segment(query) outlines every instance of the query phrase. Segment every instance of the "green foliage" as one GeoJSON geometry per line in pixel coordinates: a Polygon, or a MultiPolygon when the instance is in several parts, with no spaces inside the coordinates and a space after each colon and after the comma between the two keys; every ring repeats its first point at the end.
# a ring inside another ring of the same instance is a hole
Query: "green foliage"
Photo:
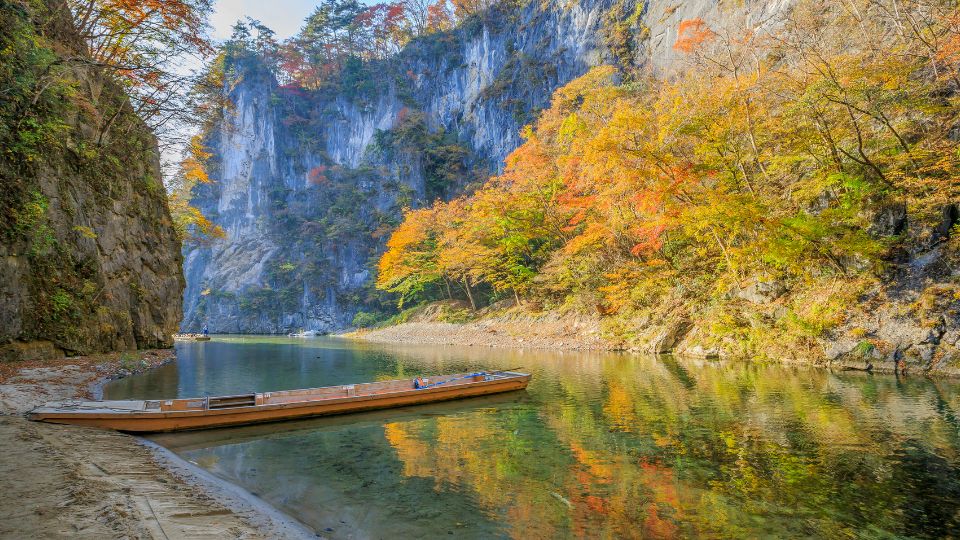
{"type": "Polygon", "coordinates": [[[874,352],[876,348],[874,344],[873,344],[868,341],[860,341],[856,346],[851,352],[851,354],[857,357],[864,358],[869,358],[874,352]]]}
{"type": "Polygon", "coordinates": [[[495,79],[481,91],[482,99],[498,102],[501,108],[511,113],[518,124],[522,125],[535,120],[538,110],[527,96],[537,95],[548,81],[555,79],[557,75],[556,67],[548,62],[543,62],[521,52],[514,52],[498,73],[495,79]]]}
{"type": "Polygon", "coordinates": [[[474,318],[470,309],[464,308],[459,309],[444,304],[437,315],[437,321],[455,324],[460,324],[468,322],[474,318]]]}
{"type": "Polygon", "coordinates": [[[48,16],[45,5],[37,1],[24,5],[9,3],[0,4],[0,28],[4,29],[0,36],[0,86],[3,90],[3,97],[0,101],[0,173],[4,178],[4,188],[0,194],[0,222],[5,224],[3,231],[8,238],[21,233],[30,226],[27,220],[31,219],[32,206],[36,208],[36,196],[30,194],[21,176],[29,172],[43,155],[61,149],[67,127],[63,119],[68,108],[74,84],[64,76],[65,67],[59,61],[52,47],[43,36],[38,35],[32,17],[42,20],[48,16]]]}
{"type": "Polygon", "coordinates": [[[352,321],[352,326],[359,328],[369,328],[374,327],[386,320],[388,316],[381,312],[372,312],[358,311],[352,321]]]}
{"type": "Polygon", "coordinates": [[[355,101],[361,101],[365,98],[369,98],[374,95],[377,88],[377,78],[370,64],[366,63],[355,57],[351,56],[346,59],[341,74],[340,85],[341,93],[345,96],[355,101]]]}
{"type": "Polygon", "coordinates": [[[33,233],[42,222],[45,221],[49,205],[48,200],[38,191],[34,191],[29,194],[29,198],[25,203],[21,209],[14,211],[13,230],[20,235],[27,236],[33,233]]]}
{"type": "Polygon", "coordinates": [[[454,188],[466,186],[476,178],[476,172],[468,170],[467,164],[471,154],[468,148],[459,142],[454,135],[441,128],[431,131],[427,125],[425,113],[419,111],[411,111],[405,110],[392,130],[378,130],[373,141],[376,148],[391,155],[400,152],[421,155],[426,187],[426,196],[429,201],[448,197],[454,188]]]}
{"type": "Polygon", "coordinates": [[[74,306],[74,299],[68,292],[62,289],[57,289],[50,299],[51,309],[52,309],[54,318],[61,318],[67,316],[74,306]]]}

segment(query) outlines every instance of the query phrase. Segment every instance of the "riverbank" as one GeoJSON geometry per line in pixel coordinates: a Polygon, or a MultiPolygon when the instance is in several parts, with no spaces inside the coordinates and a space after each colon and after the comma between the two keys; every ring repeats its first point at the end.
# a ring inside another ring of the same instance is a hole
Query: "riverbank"
{"type": "MultiPolygon", "coordinates": [[[[960,377],[960,320],[956,306],[960,306],[960,289],[932,286],[918,293],[895,299],[874,297],[874,303],[850,310],[843,323],[817,337],[802,340],[803,347],[795,346],[795,336],[786,336],[783,330],[759,325],[724,335],[709,316],[681,313],[658,319],[644,317],[625,323],[588,314],[546,312],[534,312],[507,303],[470,313],[461,303],[446,301],[432,303],[404,312],[402,320],[390,325],[342,334],[345,338],[381,343],[573,350],[618,350],[649,354],[671,353],[679,356],[703,358],[750,359],[833,369],[960,377]]],[[[762,309],[775,310],[783,307],[775,303],[765,306],[743,302],[743,311],[762,309]]]]}
{"type": "Polygon", "coordinates": [[[447,345],[487,347],[576,350],[586,351],[619,350],[622,346],[605,338],[602,333],[599,317],[550,313],[542,314],[531,314],[519,309],[509,309],[498,311],[488,310],[477,313],[475,321],[451,322],[442,319],[454,309],[463,307],[451,302],[439,302],[416,309],[403,323],[372,329],[363,329],[341,335],[346,338],[379,343],[399,343],[429,345],[447,345]]]}
{"type": "Polygon", "coordinates": [[[304,538],[316,536],[304,527],[248,493],[213,477],[160,447],[136,437],[106,430],[31,422],[22,417],[25,412],[48,400],[98,398],[103,384],[112,379],[153,368],[175,359],[171,350],[158,350],[62,359],[46,362],[0,363],[0,455],[5,456],[0,462],[0,537],[87,538],[304,538]]]}

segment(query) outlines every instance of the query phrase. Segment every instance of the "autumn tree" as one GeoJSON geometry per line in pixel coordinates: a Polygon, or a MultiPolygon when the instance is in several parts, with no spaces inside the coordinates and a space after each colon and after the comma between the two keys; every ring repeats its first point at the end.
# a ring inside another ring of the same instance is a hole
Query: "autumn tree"
{"type": "Polygon", "coordinates": [[[496,2],[492,0],[451,0],[453,16],[455,20],[460,21],[472,15],[480,13],[494,6],[496,2]]]}
{"type": "MultiPolygon", "coordinates": [[[[955,133],[958,53],[956,6],[945,2],[858,0],[841,6],[822,0],[805,0],[793,8],[781,26],[767,30],[735,25],[711,27],[699,18],[680,22],[675,48],[682,68],[660,80],[636,73],[630,78],[609,66],[598,67],[556,91],[550,106],[525,133],[525,142],[509,156],[504,173],[456,204],[438,203],[445,216],[430,223],[431,275],[469,284],[475,306],[484,302],[475,295],[514,294],[520,303],[531,297],[550,305],[594,309],[629,329],[632,320],[661,320],[677,310],[695,313],[712,332],[751,347],[746,336],[775,335],[793,347],[804,347],[842,320],[840,308],[862,289],[874,283],[900,250],[936,245],[952,233],[944,226],[960,196],[960,161],[955,133]],[[739,300],[750,283],[777,283],[778,312],[750,311],[739,300]]],[[[407,236],[418,234],[412,221],[401,226],[407,236]]],[[[413,266],[405,278],[417,280],[413,266]]]]}
{"type": "Polygon", "coordinates": [[[420,300],[443,279],[437,264],[438,253],[437,249],[438,235],[440,227],[437,217],[445,208],[439,203],[435,207],[408,211],[404,216],[404,221],[393,233],[387,243],[387,250],[378,263],[377,287],[398,295],[398,303],[401,308],[406,304],[420,300]]]}
{"type": "MultiPolygon", "coordinates": [[[[198,82],[195,74],[179,69],[186,58],[206,59],[213,51],[207,36],[206,16],[212,11],[212,0],[68,0],[76,27],[87,48],[87,52],[92,61],[110,70],[125,87],[135,111],[160,136],[162,144],[180,144],[179,127],[192,121],[191,88],[198,82]]],[[[119,113],[115,111],[104,117],[99,128],[103,134],[110,130],[119,113]]]]}
{"type": "Polygon", "coordinates": [[[206,244],[226,237],[225,231],[214,223],[197,208],[190,204],[194,188],[198,186],[213,183],[207,171],[208,161],[213,155],[204,145],[200,135],[192,137],[184,153],[184,157],[175,173],[167,183],[169,209],[178,235],[184,244],[206,244]]]}
{"type": "Polygon", "coordinates": [[[455,23],[455,16],[450,4],[447,0],[439,0],[426,6],[426,14],[424,26],[420,33],[428,33],[441,32],[451,29],[455,23]]]}

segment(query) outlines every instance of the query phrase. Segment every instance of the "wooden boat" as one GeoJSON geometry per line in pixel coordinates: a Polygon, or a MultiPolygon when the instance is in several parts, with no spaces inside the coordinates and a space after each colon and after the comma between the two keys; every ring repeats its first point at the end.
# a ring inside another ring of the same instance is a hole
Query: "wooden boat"
{"type": "Polygon", "coordinates": [[[411,380],[396,380],[316,388],[188,399],[117,401],[63,402],[48,403],[27,413],[30,420],[108,428],[130,432],[163,432],[201,429],[276,421],[386,408],[472,397],[524,389],[530,380],[529,374],[512,371],[499,371],[449,375],[411,380]]]}
{"type": "Polygon", "coordinates": [[[174,334],[174,339],[178,341],[208,341],[211,339],[209,335],[197,334],[174,334]]]}
{"type": "Polygon", "coordinates": [[[289,333],[287,337],[296,337],[301,338],[312,337],[316,337],[321,335],[320,333],[314,330],[307,330],[296,333],[289,333]]]}

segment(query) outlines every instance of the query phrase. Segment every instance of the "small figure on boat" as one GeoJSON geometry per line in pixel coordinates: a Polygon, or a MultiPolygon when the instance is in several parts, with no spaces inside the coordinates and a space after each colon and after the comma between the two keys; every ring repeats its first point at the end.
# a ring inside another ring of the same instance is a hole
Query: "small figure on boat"
{"type": "Polygon", "coordinates": [[[205,322],[202,328],[202,333],[205,337],[209,335],[208,324],[205,322]]]}

